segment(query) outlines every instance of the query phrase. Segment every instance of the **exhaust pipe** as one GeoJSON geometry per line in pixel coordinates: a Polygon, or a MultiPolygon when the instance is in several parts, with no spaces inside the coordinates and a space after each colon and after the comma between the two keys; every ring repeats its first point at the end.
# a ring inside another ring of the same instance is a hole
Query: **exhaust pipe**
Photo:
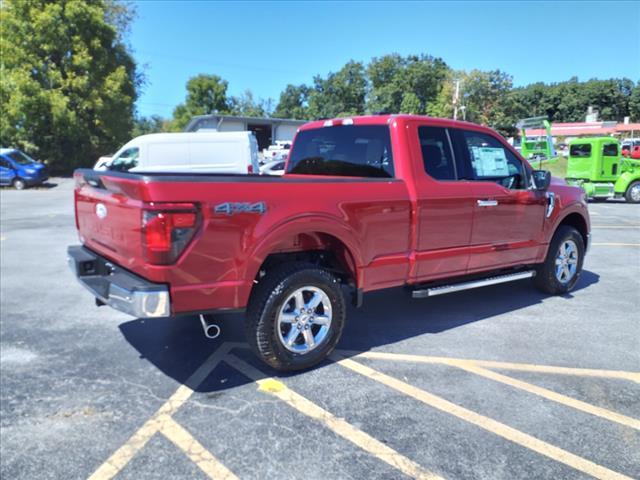
{"type": "Polygon", "coordinates": [[[200,315],[199,317],[202,325],[205,337],[210,339],[214,339],[218,337],[221,333],[221,328],[217,324],[213,323],[208,323],[205,319],[205,315],[200,315]]]}

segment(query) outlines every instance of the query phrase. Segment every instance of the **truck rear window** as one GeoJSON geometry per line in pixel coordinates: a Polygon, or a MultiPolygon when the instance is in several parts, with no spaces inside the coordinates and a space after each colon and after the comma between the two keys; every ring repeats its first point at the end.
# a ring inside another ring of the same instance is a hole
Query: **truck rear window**
{"type": "Polygon", "coordinates": [[[389,127],[379,125],[368,125],[366,126],[336,126],[300,131],[296,137],[288,167],[288,173],[301,174],[392,178],[394,174],[389,127]]]}

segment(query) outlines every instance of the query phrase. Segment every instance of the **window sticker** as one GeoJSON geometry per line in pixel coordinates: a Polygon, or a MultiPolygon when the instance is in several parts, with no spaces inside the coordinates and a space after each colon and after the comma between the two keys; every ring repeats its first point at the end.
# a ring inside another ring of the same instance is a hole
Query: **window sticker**
{"type": "Polygon", "coordinates": [[[505,177],[510,175],[504,148],[479,147],[473,146],[471,148],[473,167],[478,177],[505,177]]]}

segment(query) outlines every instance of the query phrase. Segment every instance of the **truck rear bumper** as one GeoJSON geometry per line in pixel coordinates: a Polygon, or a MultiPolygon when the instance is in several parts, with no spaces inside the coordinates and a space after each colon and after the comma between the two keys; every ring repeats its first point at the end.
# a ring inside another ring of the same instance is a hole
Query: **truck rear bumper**
{"type": "Polygon", "coordinates": [[[119,267],[103,257],[82,246],[68,246],[68,260],[69,266],[79,282],[93,294],[99,302],[110,306],[115,309],[136,317],[145,318],[167,317],[171,315],[171,306],[168,286],[150,282],[119,267]]]}

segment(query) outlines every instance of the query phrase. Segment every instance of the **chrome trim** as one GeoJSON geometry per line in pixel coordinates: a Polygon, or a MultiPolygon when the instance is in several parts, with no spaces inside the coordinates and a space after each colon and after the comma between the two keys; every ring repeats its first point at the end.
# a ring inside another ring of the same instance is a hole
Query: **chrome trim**
{"type": "Polygon", "coordinates": [[[103,300],[105,304],[109,305],[113,308],[136,317],[147,318],[166,317],[170,316],[170,306],[169,293],[166,287],[159,287],[154,291],[131,291],[112,283],[109,287],[108,298],[103,300]]]}
{"type": "Polygon", "coordinates": [[[553,212],[555,208],[555,193],[553,192],[546,192],[546,196],[548,201],[547,203],[546,214],[546,218],[549,218],[553,212]]]}
{"type": "Polygon", "coordinates": [[[413,298],[423,298],[446,294],[476,288],[519,280],[534,277],[536,272],[533,270],[503,275],[451,285],[447,285],[423,289],[415,290],[411,293],[413,298]]]}
{"type": "Polygon", "coordinates": [[[108,291],[106,297],[95,289],[88,283],[84,280],[91,277],[78,276],[75,259],[68,255],[68,264],[72,272],[80,284],[85,288],[97,299],[101,302],[117,310],[138,318],[148,318],[169,317],[171,314],[169,290],[166,286],[161,285],[143,290],[127,289],[113,282],[109,282],[108,291]]]}
{"type": "Polygon", "coordinates": [[[499,205],[497,200],[477,200],[477,205],[480,207],[490,207],[499,205]]]}

